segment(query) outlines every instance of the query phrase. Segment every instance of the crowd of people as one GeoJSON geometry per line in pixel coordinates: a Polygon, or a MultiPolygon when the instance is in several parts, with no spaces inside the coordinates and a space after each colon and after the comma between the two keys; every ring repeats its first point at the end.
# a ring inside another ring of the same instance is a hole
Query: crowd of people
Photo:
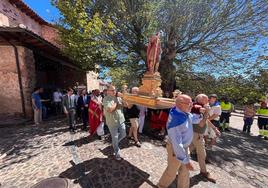
{"type": "MultiPolygon", "coordinates": [[[[159,181],[158,187],[167,187],[172,183],[176,176],[177,171],[179,171],[179,176],[178,181],[179,187],[189,187],[189,171],[194,169],[190,160],[189,153],[196,154],[200,169],[200,174],[208,180],[212,182],[216,182],[215,178],[206,170],[206,150],[211,149],[222,132],[230,130],[229,126],[231,113],[234,111],[234,105],[225,97],[219,103],[217,94],[212,94],[209,96],[202,94],[197,95],[194,100],[190,96],[185,95],[178,91],[173,92],[173,97],[175,101],[174,107],[170,109],[154,110],[135,104],[131,104],[122,99],[122,93],[116,91],[115,87],[111,85],[101,93],[97,88],[89,95],[85,89],[81,91],[79,95],[75,95],[73,88],[68,88],[65,96],[58,90],[53,93],[55,111],[65,113],[68,120],[70,131],[76,133],[76,123],[77,117],[81,117],[82,121],[82,130],[89,130],[90,137],[96,134],[101,138],[105,134],[104,127],[107,126],[111,136],[115,159],[121,161],[119,142],[126,137],[133,142],[138,148],[142,145],[138,135],[143,134],[145,121],[148,121],[150,129],[154,130],[158,130],[160,135],[167,135],[168,166],[159,181]],[[128,137],[126,131],[126,118],[130,125],[128,137]]],[[[258,124],[260,132],[260,137],[268,138],[268,109],[267,104],[264,100],[257,112],[254,105],[246,105],[244,111],[244,124],[243,131],[250,134],[251,127],[254,118],[257,113],[258,117],[258,124]]],[[[42,101],[40,95],[42,88],[36,88],[32,94],[32,98],[35,124],[38,125],[42,119],[42,101]]],[[[139,91],[139,87],[133,87],[130,91],[133,95],[137,95],[139,91]]],[[[165,97],[170,97],[166,92],[165,97]]]]}

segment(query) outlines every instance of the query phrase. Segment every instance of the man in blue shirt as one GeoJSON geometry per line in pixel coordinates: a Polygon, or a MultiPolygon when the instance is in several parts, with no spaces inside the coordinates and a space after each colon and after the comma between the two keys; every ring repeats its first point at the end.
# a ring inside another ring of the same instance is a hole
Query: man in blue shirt
{"type": "Polygon", "coordinates": [[[42,121],[42,105],[41,100],[40,93],[42,89],[43,88],[37,87],[35,89],[34,87],[34,92],[33,92],[31,97],[32,99],[32,105],[34,112],[34,119],[35,125],[39,125],[42,121]]]}
{"type": "MultiPolygon", "coordinates": [[[[174,180],[178,171],[178,178],[177,187],[184,188],[188,188],[190,183],[189,174],[189,170],[193,170],[193,166],[191,162],[189,157],[188,148],[192,141],[193,137],[193,128],[192,124],[200,120],[193,117],[190,112],[192,107],[192,100],[189,96],[185,95],[179,95],[176,99],[176,106],[170,110],[169,117],[166,127],[167,127],[168,136],[169,138],[167,143],[168,161],[168,165],[162,176],[159,181],[158,186],[160,188],[165,188],[169,186],[174,180]]],[[[208,116],[207,111],[200,123],[205,123],[208,116]]]]}

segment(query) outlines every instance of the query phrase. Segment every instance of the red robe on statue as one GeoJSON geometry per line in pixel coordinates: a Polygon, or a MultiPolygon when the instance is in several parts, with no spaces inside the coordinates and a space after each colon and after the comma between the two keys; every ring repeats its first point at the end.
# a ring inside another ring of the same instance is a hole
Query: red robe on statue
{"type": "Polygon", "coordinates": [[[96,132],[98,127],[102,121],[103,113],[101,108],[99,104],[97,104],[94,100],[90,100],[89,105],[89,121],[90,127],[89,132],[90,130],[90,135],[94,135],[96,132]]]}
{"type": "Polygon", "coordinates": [[[155,70],[155,67],[157,63],[158,63],[160,59],[161,49],[160,39],[160,35],[158,32],[157,34],[152,36],[149,40],[149,43],[147,49],[147,53],[146,51],[147,56],[145,57],[147,57],[146,61],[148,72],[153,73],[159,70],[155,70]]]}

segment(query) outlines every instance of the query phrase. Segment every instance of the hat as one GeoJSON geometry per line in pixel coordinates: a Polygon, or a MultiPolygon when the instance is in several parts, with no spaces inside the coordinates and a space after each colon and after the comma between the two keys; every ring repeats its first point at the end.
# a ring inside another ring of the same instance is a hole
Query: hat
{"type": "Polygon", "coordinates": [[[212,94],[208,97],[211,98],[218,98],[216,94],[212,94]]]}

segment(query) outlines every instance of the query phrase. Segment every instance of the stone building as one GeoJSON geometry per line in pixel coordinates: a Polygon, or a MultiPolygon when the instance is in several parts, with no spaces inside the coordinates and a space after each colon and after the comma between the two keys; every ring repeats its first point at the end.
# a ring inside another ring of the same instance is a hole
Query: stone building
{"type": "Polygon", "coordinates": [[[21,0],[1,0],[0,3],[0,86],[1,90],[0,95],[0,117],[15,116],[23,116],[28,118],[32,116],[31,99],[31,94],[34,87],[39,86],[47,88],[65,88],[73,85],[77,82],[86,85],[86,72],[83,71],[78,67],[69,59],[67,57],[63,56],[60,50],[60,45],[57,40],[58,36],[57,30],[49,23],[44,20],[32,10],[21,0]]]}

